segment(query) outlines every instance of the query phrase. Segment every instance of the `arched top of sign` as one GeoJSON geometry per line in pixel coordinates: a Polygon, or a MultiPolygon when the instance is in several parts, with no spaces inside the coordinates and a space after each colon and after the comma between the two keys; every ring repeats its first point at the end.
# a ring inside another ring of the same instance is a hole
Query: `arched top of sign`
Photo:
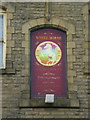
{"type": "Polygon", "coordinates": [[[36,25],[36,27],[31,29],[31,32],[34,32],[38,30],[47,29],[53,29],[59,31],[65,32],[66,34],[66,31],[62,29],[57,27],[58,26],[54,27],[56,26],[52,26],[47,24],[44,26],[37,27],[36,25]]]}

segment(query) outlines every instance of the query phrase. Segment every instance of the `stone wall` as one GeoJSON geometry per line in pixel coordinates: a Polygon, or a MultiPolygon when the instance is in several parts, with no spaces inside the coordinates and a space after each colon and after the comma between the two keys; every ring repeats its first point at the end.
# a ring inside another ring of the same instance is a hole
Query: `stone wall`
{"type": "Polygon", "coordinates": [[[88,11],[90,6],[86,3],[50,3],[50,8],[51,20],[46,22],[45,19],[45,3],[41,2],[42,3],[18,3],[14,2],[16,3],[3,3],[1,4],[7,8],[6,12],[7,16],[7,38],[6,59],[6,69],[2,69],[2,107],[3,105],[2,114],[3,118],[88,118],[88,81],[90,77],[90,73],[88,67],[89,60],[88,58],[89,38],[88,11]],[[62,28],[67,29],[67,45],[68,77],[68,85],[69,91],[68,93],[72,106],[63,108],[63,106],[59,108],[34,108],[30,107],[27,103],[29,100],[30,91],[29,90],[30,88],[29,83],[30,79],[29,68],[29,39],[30,41],[29,36],[28,30],[31,29],[36,26],[40,26],[42,23],[43,27],[45,24],[54,25],[55,25],[62,28]]]}

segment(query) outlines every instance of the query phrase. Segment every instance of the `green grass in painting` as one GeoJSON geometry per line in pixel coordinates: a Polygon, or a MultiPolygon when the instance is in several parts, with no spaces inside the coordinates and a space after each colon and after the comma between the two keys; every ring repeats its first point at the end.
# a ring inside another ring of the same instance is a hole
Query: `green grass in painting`
{"type": "Polygon", "coordinates": [[[46,64],[47,63],[49,59],[48,56],[41,56],[40,59],[43,64],[46,64]]]}

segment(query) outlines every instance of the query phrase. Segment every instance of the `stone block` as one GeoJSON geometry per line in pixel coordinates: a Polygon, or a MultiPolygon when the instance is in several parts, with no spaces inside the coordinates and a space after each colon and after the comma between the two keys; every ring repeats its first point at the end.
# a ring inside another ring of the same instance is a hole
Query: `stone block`
{"type": "Polygon", "coordinates": [[[85,42],[90,41],[89,35],[88,34],[88,30],[86,30],[85,34],[84,32],[85,36],[85,41],[87,41],[85,42]]]}
{"type": "Polygon", "coordinates": [[[6,5],[7,10],[9,13],[13,12],[14,13],[15,12],[15,8],[13,4],[11,3],[10,3],[6,5]]]}
{"type": "Polygon", "coordinates": [[[72,48],[68,49],[67,50],[67,56],[70,55],[72,55],[72,48]]]}
{"type": "Polygon", "coordinates": [[[73,34],[67,34],[67,42],[72,41],[73,40],[72,35],[73,34]]]}
{"type": "Polygon", "coordinates": [[[30,38],[29,34],[25,34],[25,41],[26,41],[30,42],[30,38]]]}
{"type": "Polygon", "coordinates": [[[10,54],[11,54],[11,48],[9,46],[6,50],[7,53],[10,54]]]}
{"type": "Polygon", "coordinates": [[[11,26],[11,20],[7,20],[7,26],[11,26]]]}
{"type": "Polygon", "coordinates": [[[24,107],[29,106],[29,99],[23,99],[22,101],[22,98],[19,102],[19,107],[24,107]]]}
{"type": "Polygon", "coordinates": [[[70,48],[68,49],[72,48],[75,48],[75,42],[67,42],[67,49],[70,48]]]}
{"type": "Polygon", "coordinates": [[[77,86],[73,83],[74,84],[69,84],[68,86],[68,90],[71,91],[77,91],[77,86]]]}
{"type": "Polygon", "coordinates": [[[75,26],[73,24],[69,24],[68,22],[67,27],[69,35],[70,34],[75,34],[75,26]]]}
{"type": "Polygon", "coordinates": [[[37,20],[38,19],[34,20],[36,19],[32,20],[31,19],[28,23],[30,26],[30,28],[34,27],[38,25],[37,20]]]}
{"type": "Polygon", "coordinates": [[[67,61],[70,62],[75,62],[76,61],[76,57],[74,56],[67,56],[67,61]]]}
{"type": "Polygon", "coordinates": [[[73,68],[73,63],[72,62],[68,62],[68,67],[67,65],[68,70],[72,70],[73,68]]]}
{"type": "Polygon", "coordinates": [[[65,21],[60,19],[59,24],[59,26],[63,27],[64,29],[68,29],[67,24],[69,24],[65,21]]]}
{"type": "Polygon", "coordinates": [[[74,79],[73,76],[69,76],[71,77],[68,77],[68,84],[70,84],[74,83],[74,79]]]}
{"type": "Polygon", "coordinates": [[[83,56],[83,62],[88,62],[89,60],[89,56],[83,56]]]}
{"type": "Polygon", "coordinates": [[[22,33],[28,34],[29,33],[29,29],[30,27],[29,23],[25,23],[22,27],[22,33]]]}
{"type": "Polygon", "coordinates": [[[14,68],[8,68],[10,69],[6,69],[6,74],[15,74],[16,72],[14,68]]]}
{"type": "Polygon", "coordinates": [[[25,55],[27,55],[27,58],[30,54],[30,48],[29,44],[27,44],[27,48],[25,48],[25,55]]]}
{"type": "Polygon", "coordinates": [[[12,34],[10,33],[8,34],[7,35],[7,40],[11,40],[12,38],[12,34]]]}
{"type": "Polygon", "coordinates": [[[21,76],[28,76],[29,74],[29,73],[28,69],[23,69],[21,72],[21,76]]]}
{"type": "Polygon", "coordinates": [[[15,31],[14,27],[8,27],[7,29],[7,33],[10,33],[8,34],[13,33],[15,32],[15,31]]]}
{"type": "Polygon", "coordinates": [[[37,25],[41,25],[45,24],[45,18],[39,18],[41,19],[37,19],[37,25]]]}
{"type": "Polygon", "coordinates": [[[14,41],[10,40],[7,41],[7,45],[10,49],[10,47],[14,47],[14,41]]]}
{"type": "Polygon", "coordinates": [[[80,107],[79,102],[79,100],[77,99],[73,99],[75,100],[71,100],[71,106],[74,107],[80,107]]]}
{"type": "Polygon", "coordinates": [[[58,18],[52,18],[51,24],[58,25],[59,25],[60,19],[58,18]]]}
{"type": "Polygon", "coordinates": [[[84,14],[83,17],[86,22],[88,21],[88,18],[87,14],[84,14]]]}
{"type": "Polygon", "coordinates": [[[22,41],[22,47],[24,47],[28,49],[29,45],[29,41],[25,40],[26,41],[22,41]]]}
{"type": "MultiPolygon", "coordinates": [[[[21,84],[21,85],[20,89],[21,87],[20,91],[25,91],[23,92],[28,91],[29,91],[30,87],[29,84],[21,84]]],[[[29,94],[29,93],[28,92],[28,94],[29,94]]]]}
{"type": "Polygon", "coordinates": [[[68,72],[68,76],[76,76],[76,71],[74,70],[68,70],[67,74],[68,72]]]}
{"type": "Polygon", "coordinates": [[[13,14],[12,13],[8,13],[7,16],[7,18],[8,20],[13,19],[13,14]]]}
{"type": "Polygon", "coordinates": [[[87,48],[86,49],[90,48],[90,42],[83,42],[83,48],[87,48]]]}
{"type": "Polygon", "coordinates": [[[87,4],[83,7],[82,11],[83,13],[83,17],[86,22],[88,19],[88,12],[87,14],[88,9],[88,5],[87,4]]]}

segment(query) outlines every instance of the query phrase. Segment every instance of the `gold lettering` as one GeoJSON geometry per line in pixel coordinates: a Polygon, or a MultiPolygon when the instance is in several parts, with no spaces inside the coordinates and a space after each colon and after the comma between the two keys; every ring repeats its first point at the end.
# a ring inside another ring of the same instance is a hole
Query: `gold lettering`
{"type": "Polygon", "coordinates": [[[49,38],[46,36],[44,36],[44,39],[47,40],[49,38]]]}
{"type": "Polygon", "coordinates": [[[51,41],[53,38],[54,37],[50,37],[51,41]]]}
{"type": "Polygon", "coordinates": [[[61,38],[61,36],[36,36],[36,39],[39,39],[50,40],[48,39],[53,40],[60,40],[61,38]]]}
{"type": "Polygon", "coordinates": [[[57,37],[58,40],[62,39],[60,38],[62,37],[57,37]]]}
{"type": "Polygon", "coordinates": [[[39,39],[37,35],[36,38],[37,39],[39,39]]]}
{"type": "Polygon", "coordinates": [[[55,36],[53,36],[53,39],[56,40],[58,38],[55,36]]]}

